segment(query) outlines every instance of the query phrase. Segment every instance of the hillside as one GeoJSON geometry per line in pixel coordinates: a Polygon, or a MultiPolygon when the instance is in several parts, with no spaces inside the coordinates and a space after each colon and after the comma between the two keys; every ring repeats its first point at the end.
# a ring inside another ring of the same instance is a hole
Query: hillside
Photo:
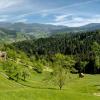
{"type": "Polygon", "coordinates": [[[59,32],[59,34],[63,32],[65,33],[68,32],[72,32],[70,33],[75,32],[75,33],[80,32],[87,32],[91,31],[100,30],[100,23],[91,23],[83,26],[77,27],[67,27],[62,29],[54,30],[53,32],[58,34],[59,32]]]}
{"type": "Polygon", "coordinates": [[[74,34],[70,33],[72,34],[68,33],[70,34],[64,33],[66,34],[52,35],[51,37],[45,38],[36,39],[23,41],[21,42],[13,43],[13,44],[16,48],[17,49],[23,50],[25,52],[30,54],[31,55],[30,53],[35,54],[36,54],[36,53],[40,55],[53,54],[59,53],[68,54],[74,54],[78,53],[79,54],[84,52],[86,55],[86,51],[87,52],[91,51],[92,46],[94,42],[98,42],[96,43],[100,44],[100,31],[92,31],[90,32],[80,32],[75,34],[73,33],[74,34]],[[28,53],[27,51],[28,49],[28,53]]]}
{"type": "Polygon", "coordinates": [[[1,80],[0,85],[0,92],[6,90],[4,91],[8,90],[12,90],[23,87],[24,86],[22,86],[14,81],[12,81],[8,80],[6,74],[5,74],[2,72],[0,72],[0,82],[1,80]]]}
{"type": "MultiPolygon", "coordinates": [[[[52,37],[46,38],[42,38],[35,40],[22,41],[22,42],[13,43],[13,45],[16,50],[20,50],[24,52],[29,56],[35,55],[36,57],[41,58],[41,56],[45,58],[45,57],[50,60],[53,61],[52,55],[53,57],[56,54],[60,53],[66,55],[71,55],[75,56],[76,60],[77,58],[76,62],[80,63],[81,61],[86,62],[84,61],[89,62],[88,65],[85,66],[88,68],[84,69],[81,70],[83,70],[87,73],[95,73],[94,70],[95,67],[96,69],[95,68],[96,73],[100,73],[100,67],[96,68],[96,64],[94,63],[97,63],[99,58],[98,58],[100,54],[99,55],[100,45],[100,35],[99,31],[94,31],[96,32],[92,31],[94,32],[89,32],[73,34],[59,35],[54,36],[52,37]]],[[[77,68],[77,65],[76,66],[77,68]]],[[[80,65],[79,66],[80,68],[80,65]]]]}
{"type": "Polygon", "coordinates": [[[28,24],[22,23],[12,23],[2,22],[1,24],[0,22],[0,27],[3,28],[10,30],[15,30],[17,32],[24,33],[24,35],[29,35],[30,36],[31,35],[35,37],[35,38],[48,37],[50,35],[51,31],[59,29],[65,28],[65,26],[56,26],[52,25],[40,24],[35,23],[31,24],[26,23],[28,24]]]}
{"type": "Polygon", "coordinates": [[[0,28],[0,42],[3,42],[13,40],[16,38],[16,31],[6,29],[2,28],[0,28]]]}
{"type": "Polygon", "coordinates": [[[44,38],[54,35],[58,34],[73,33],[81,32],[92,31],[99,30],[100,28],[100,24],[92,23],[91,24],[79,27],[75,27],[59,26],[45,24],[41,24],[33,23],[32,24],[26,23],[14,23],[0,22],[0,40],[4,41],[5,40],[9,41],[7,40],[9,40],[13,42],[14,42],[14,40],[18,41],[27,40],[25,39],[40,38],[44,38]]]}
{"type": "Polygon", "coordinates": [[[0,42],[5,43],[11,43],[12,42],[25,40],[29,39],[34,38],[34,36],[30,34],[30,35],[25,34],[20,32],[15,31],[15,30],[6,29],[4,28],[0,28],[0,42]]]}
{"type": "Polygon", "coordinates": [[[100,56],[100,31],[96,30],[98,31],[85,32],[81,32],[74,34],[75,33],[67,34],[52,35],[51,37],[35,39],[32,39],[21,41],[16,42],[8,44],[2,44],[0,48],[1,53],[0,56],[1,57],[0,62],[0,99],[3,100],[34,100],[32,99],[39,100],[66,100],[67,97],[70,100],[76,99],[84,100],[84,98],[87,100],[99,100],[100,98],[99,96],[100,92],[100,80],[99,82],[100,74],[100,64],[99,60],[100,56]],[[6,52],[7,56],[5,60],[2,59],[3,55],[3,51],[6,52]],[[82,77],[80,77],[80,73],[84,73],[82,77]]]}

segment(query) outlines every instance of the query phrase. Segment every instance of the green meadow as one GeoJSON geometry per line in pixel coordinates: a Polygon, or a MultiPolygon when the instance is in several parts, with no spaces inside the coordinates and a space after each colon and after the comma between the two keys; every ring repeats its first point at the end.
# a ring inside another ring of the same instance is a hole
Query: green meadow
{"type": "Polygon", "coordinates": [[[20,82],[20,80],[18,83],[14,81],[8,80],[4,75],[0,74],[0,100],[100,100],[100,97],[93,94],[100,92],[100,75],[85,75],[85,77],[83,78],[78,78],[78,75],[71,75],[71,78],[68,80],[67,80],[65,85],[62,90],[59,90],[59,87],[50,83],[50,82],[42,80],[44,79],[46,74],[44,73],[42,74],[36,74],[33,76],[33,80],[31,77],[29,81],[24,82],[20,82]]]}

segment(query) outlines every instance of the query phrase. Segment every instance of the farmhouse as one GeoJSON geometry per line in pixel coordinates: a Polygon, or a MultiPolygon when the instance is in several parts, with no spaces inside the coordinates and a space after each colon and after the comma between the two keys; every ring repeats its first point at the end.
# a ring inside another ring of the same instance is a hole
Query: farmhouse
{"type": "Polygon", "coordinates": [[[7,53],[2,51],[0,51],[0,60],[6,60],[7,56],[7,53]]]}

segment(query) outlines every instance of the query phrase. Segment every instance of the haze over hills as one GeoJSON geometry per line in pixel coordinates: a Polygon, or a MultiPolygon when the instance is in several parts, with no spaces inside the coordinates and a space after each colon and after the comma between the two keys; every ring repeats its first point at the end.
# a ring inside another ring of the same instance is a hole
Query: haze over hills
{"type": "Polygon", "coordinates": [[[30,38],[42,38],[50,36],[54,34],[59,34],[73,32],[87,31],[91,31],[98,30],[100,29],[100,23],[93,23],[83,26],[79,27],[75,27],[59,26],[52,25],[46,24],[32,23],[28,24],[30,23],[25,24],[27,23],[12,23],[4,22],[0,22],[0,40],[6,40],[10,39],[12,42],[13,38],[15,41],[16,37],[18,40],[22,40],[30,38]]]}
{"type": "Polygon", "coordinates": [[[50,32],[49,33],[55,30],[66,29],[66,32],[77,30],[77,31],[84,30],[82,31],[87,30],[93,30],[100,29],[100,23],[91,23],[83,26],[77,27],[71,27],[60,25],[56,26],[56,25],[45,24],[33,23],[21,23],[23,22],[16,23],[4,22],[0,22],[0,28],[9,29],[10,30],[14,30],[18,32],[22,32],[27,33],[34,32],[32,33],[40,31],[46,32],[50,32]]]}
{"type": "Polygon", "coordinates": [[[100,28],[100,23],[91,23],[83,26],[77,27],[69,27],[61,29],[54,31],[55,32],[61,32],[59,33],[64,32],[74,32],[87,31],[92,31],[99,30],[100,28]]]}
{"type": "Polygon", "coordinates": [[[1,22],[0,25],[0,29],[1,27],[0,31],[1,29],[0,34],[1,38],[8,37],[10,37],[15,36],[16,39],[16,36],[21,35],[20,36],[20,37],[24,35],[24,37],[30,37],[28,38],[32,37],[39,38],[48,37],[52,31],[60,29],[66,28],[66,26],[58,26],[50,25],[42,24],[34,23],[30,24],[20,23],[15,23],[1,22]],[[6,32],[3,30],[14,31],[12,35],[8,34],[8,32],[6,32]]]}
{"type": "Polygon", "coordinates": [[[0,27],[3,28],[9,29],[12,30],[16,30],[18,32],[23,32],[27,33],[32,32],[41,31],[50,32],[51,30],[55,30],[59,29],[66,28],[66,26],[61,26],[49,25],[45,24],[33,23],[21,23],[23,22],[17,23],[10,23],[2,22],[1,24],[0,22],[0,27]]]}
{"type": "Polygon", "coordinates": [[[88,24],[84,26],[81,27],[81,29],[94,30],[98,29],[96,30],[100,29],[100,23],[91,23],[89,24],[88,24]]]}

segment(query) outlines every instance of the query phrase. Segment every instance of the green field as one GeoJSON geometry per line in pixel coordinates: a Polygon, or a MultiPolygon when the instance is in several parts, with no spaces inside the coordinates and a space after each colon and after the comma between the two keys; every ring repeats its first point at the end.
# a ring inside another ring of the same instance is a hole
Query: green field
{"type": "Polygon", "coordinates": [[[77,75],[72,75],[70,80],[67,80],[65,85],[62,90],[59,90],[59,87],[56,86],[51,84],[51,82],[43,82],[43,80],[45,76],[45,74],[37,74],[32,77],[34,78],[26,82],[19,82],[22,84],[17,83],[13,81],[8,80],[7,78],[0,74],[0,100],[100,100],[100,97],[98,96],[92,95],[95,93],[99,93],[100,91],[100,75],[85,75],[85,77],[80,79],[79,79],[77,75]]]}

